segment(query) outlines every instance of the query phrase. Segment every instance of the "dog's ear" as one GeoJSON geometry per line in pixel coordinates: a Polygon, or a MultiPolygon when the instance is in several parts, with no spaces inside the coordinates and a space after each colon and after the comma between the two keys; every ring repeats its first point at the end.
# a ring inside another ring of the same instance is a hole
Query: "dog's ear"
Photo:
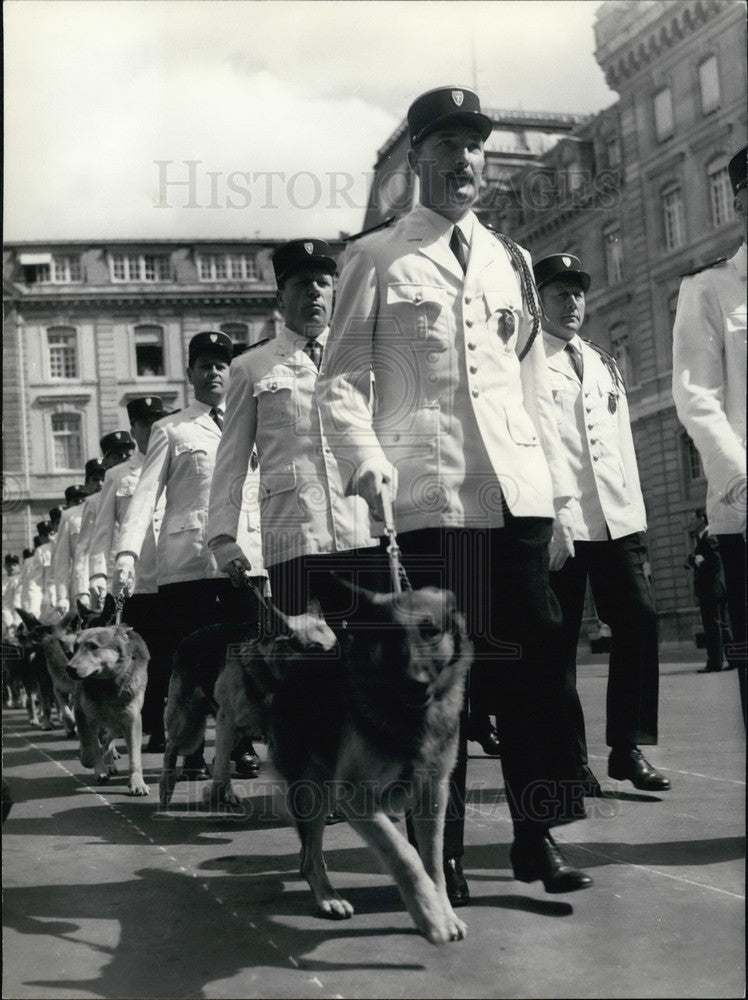
{"type": "Polygon", "coordinates": [[[40,621],[32,614],[21,608],[17,608],[15,609],[29,633],[30,633],[41,626],[40,621]]]}
{"type": "Polygon", "coordinates": [[[111,593],[107,592],[105,597],[104,604],[99,616],[102,622],[107,625],[113,623],[116,617],[116,603],[115,599],[111,593]]]}

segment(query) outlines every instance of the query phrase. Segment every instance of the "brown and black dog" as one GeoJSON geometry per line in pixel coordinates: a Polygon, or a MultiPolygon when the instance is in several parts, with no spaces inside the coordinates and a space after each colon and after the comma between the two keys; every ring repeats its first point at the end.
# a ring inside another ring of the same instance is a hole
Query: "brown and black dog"
{"type": "MultiPolygon", "coordinates": [[[[68,665],[69,674],[77,682],[74,694],[74,715],[80,743],[80,759],[84,767],[93,768],[98,781],[106,782],[111,775],[116,774],[114,740],[118,736],[124,736],[130,763],[129,788],[130,795],[144,796],[150,792],[143,778],[141,755],[142,728],[141,711],[146,687],[149,652],[143,639],[127,625],[110,625],[84,629],[76,639],[74,654],[68,665]]],[[[114,602],[108,594],[103,612],[107,613],[107,602],[114,602]]]]}
{"type": "Polygon", "coordinates": [[[338,919],[350,917],[354,908],[334,890],[328,878],[322,847],[326,812],[341,812],[389,870],[418,929],[434,944],[461,939],[467,930],[448,901],[443,870],[443,838],[449,776],[455,762],[465,680],[473,653],[452,593],[432,588],[383,595],[348,586],[353,595],[350,614],[334,648],[306,633],[299,642],[293,633],[248,642],[219,675],[214,694],[219,707],[214,782],[227,782],[227,768],[219,771],[220,723],[228,727],[253,727],[267,733],[274,762],[288,786],[288,800],[301,840],[301,874],[307,879],[322,915],[338,919]],[[411,813],[418,849],[411,846],[389,817],[406,810],[411,813]]]}

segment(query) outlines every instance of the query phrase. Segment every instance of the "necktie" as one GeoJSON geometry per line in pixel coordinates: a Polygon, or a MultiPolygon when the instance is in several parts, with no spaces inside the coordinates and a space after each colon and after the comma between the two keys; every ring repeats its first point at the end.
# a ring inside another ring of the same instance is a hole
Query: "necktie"
{"type": "Polygon", "coordinates": [[[467,263],[463,241],[457,226],[453,227],[449,243],[450,247],[456,258],[464,274],[467,269],[467,263]]]}
{"type": "Polygon", "coordinates": [[[316,338],[312,338],[305,343],[304,351],[310,358],[319,372],[323,351],[323,347],[316,338]]]}
{"type": "Polygon", "coordinates": [[[581,357],[571,344],[567,343],[564,349],[568,354],[575,372],[581,384],[583,378],[583,366],[581,357]]]}
{"type": "Polygon", "coordinates": [[[223,428],[223,418],[219,410],[215,407],[210,409],[209,414],[210,416],[216,424],[221,432],[223,428]]]}

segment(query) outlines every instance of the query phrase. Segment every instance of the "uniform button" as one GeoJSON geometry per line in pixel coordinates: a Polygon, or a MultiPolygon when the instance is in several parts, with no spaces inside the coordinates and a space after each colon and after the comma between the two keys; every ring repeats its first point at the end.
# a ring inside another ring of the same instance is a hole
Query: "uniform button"
{"type": "Polygon", "coordinates": [[[473,323],[473,321],[469,319],[468,318],[465,322],[465,325],[468,327],[472,327],[473,323]]]}
{"type": "Polygon", "coordinates": [[[479,395],[479,390],[475,389],[473,389],[472,392],[472,396],[477,398],[479,395]]]}
{"type": "Polygon", "coordinates": [[[325,447],[324,451],[326,455],[327,454],[331,454],[331,450],[329,447],[325,447]]]}
{"type": "Polygon", "coordinates": [[[593,438],[590,438],[590,444],[594,444],[597,443],[597,439],[593,438]]]}
{"type": "Polygon", "coordinates": [[[435,373],[430,373],[427,377],[427,382],[431,383],[432,384],[437,382],[438,381],[438,377],[435,373]]]}
{"type": "Polygon", "coordinates": [[[591,409],[590,407],[586,407],[585,410],[586,413],[591,413],[591,409]]]}
{"type": "Polygon", "coordinates": [[[471,365],[469,370],[471,374],[476,374],[478,370],[478,368],[477,367],[473,365],[472,367],[471,365]]]}
{"type": "Polygon", "coordinates": [[[594,425],[590,424],[588,424],[587,427],[590,430],[592,430],[594,425]]]}
{"type": "Polygon", "coordinates": [[[422,294],[419,292],[415,294],[414,299],[415,302],[420,302],[422,299],[422,294]]]}
{"type": "Polygon", "coordinates": [[[473,342],[469,342],[467,345],[468,349],[472,351],[476,349],[476,344],[473,342]]]}
{"type": "Polygon", "coordinates": [[[593,457],[593,462],[597,462],[598,460],[598,456],[596,455],[591,457],[593,457]]]}
{"type": "Polygon", "coordinates": [[[464,300],[464,301],[466,304],[470,304],[472,300],[471,297],[467,296],[466,296],[464,300]]]}
{"type": "Polygon", "coordinates": [[[400,439],[400,434],[394,434],[393,436],[393,440],[394,442],[398,442],[400,439]]]}

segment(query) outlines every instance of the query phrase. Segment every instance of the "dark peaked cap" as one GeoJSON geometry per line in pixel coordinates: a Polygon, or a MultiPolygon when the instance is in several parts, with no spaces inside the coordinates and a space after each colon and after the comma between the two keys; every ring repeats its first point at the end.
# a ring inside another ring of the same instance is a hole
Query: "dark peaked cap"
{"type": "Polygon", "coordinates": [[[438,88],[428,91],[417,98],[409,108],[407,116],[411,144],[416,144],[437,129],[461,125],[473,128],[480,133],[484,141],[493,129],[493,121],[481,111],[478,95],[472,90],[457,86],[438,88]]]}
{"type": "Polygon", "coordinates": [[[233,358],[233,343],[230,337],[222,331],[206,330],[198,333],[190,339],[188,351],[188,365],[192,367],[197,357],[204,354],[213,354],[221,356],[229,365],[233,358]]]}
{"type": "Polygon", "coordinates": [[[169,414],[164,408],[162,398],[155,396],[149,396],[130,400],[127,404],[127,411],[130,422],[152,420],[156,420],[169,414]]]}
{"type": "Polygon", "coordinates": [[[284,283],[291,274],[301,271],[319,269],[332,275],[336,274],[337,269],[336,260],[332,257],[329,245],[324,240],[313,238],[307,238],[290,241],[278,247],[272,254],[272,261],[276,278],[276,282],[279,287],[284,283]]]}
{"type": "Polygon", "coordinates": [[[585,293],[588,291],[591,281],[589,274],[582,270],[580,259],[570,254],[554,254],[546,257],[534,264],[533,272],[538,289],[557,279],[576,278],[585,293]]]}

